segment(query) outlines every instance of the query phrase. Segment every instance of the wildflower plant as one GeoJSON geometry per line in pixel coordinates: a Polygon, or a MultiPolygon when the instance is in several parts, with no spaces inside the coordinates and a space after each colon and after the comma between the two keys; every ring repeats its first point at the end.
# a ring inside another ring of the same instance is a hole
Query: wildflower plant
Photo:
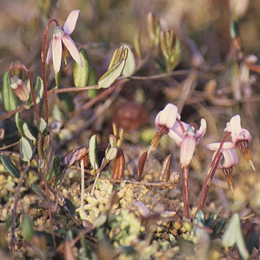
{"type": "MultiPolygon", "coordinates": [[[[186,103],[193,107],[197,77],[208,78],[209,65],[201,64],[201,72],[196,68],[174,71],[181,62],[182,42],[164,20],[151,13],[147,14],[147,38],[137,29],[133,47],[128,43],[117,44],[83,42],[76,45],[71,36],[76,29],[80,9],[70,12],[62,28],[56,18],[48,19],[43,36],[41,56],[42,75],[38,77],[36,66],[26,66],[19,62],[12,63],[8,71],[3,75],[0,120],[0,234],[0,255],[7,259],[15,258],[20,252],[34,259],[60,258],[62,253],[65,259],[121,259],[174,259],[182,256],[182,250],[191,247],[199,259],[209,259],[211,247],[202,247],[205,256],[200,255],[200,244],[206,236],[208,246],[225,231],[221,242],[225,248],[236,244],[242,257],[246,260],[256,244],[255,231],[252,227],[244,240],[239,217],[237,213],[231,218],[227,229],[225,229],[226,218],[214,214],[207,217],[207,204],[209,191],[217,169],[221,169],[231,190],[236,186],[236,175],[232,173],[239,163],[239,157],[235,151],[239,149],[254,170],[253,155],[249,149],[252,138],[251,132],[241,126],[242,115],[234,115],[226,125],[221,142],[204,145],[211,131],[212,122],[209,115],[196,108],[197,114],[201,114],[200,125],[187,120],[193,118],[183,109],[186,103]],[[199,197],[189,198],[194,195],[194,186],[189,184],[190,174],[204,174],[206,157],[200,170],[193,166],[194,157],[205,150],[208,158],[209,151],[215,151],[201,187],[198,179],[196,183],[200,190],[199,197]],[[124,102],[132,97],[138,101],[138,111],[133,105],[129,110],[123,105],[126,116],[114,123],[112,117],[114,103],[124,102]],[[175,83],[169,87],[158,90],[154,80],[161,84],[166,78],[175,83]],[[181,93],[174,88],[178,74],[190,78],[177,84],[182,88],[181,93]],[[160,105],[166,106],[154,116],[152,108],[157,111],[160,105]],[[156,99],[156,95],[164,95],[163,100],[156,99]],[[129,129],[120,121],[128,121],[129,129]],[[149,91],[140,89],[149,84],[149,91]],[[153,124],[148,123],[149,114],[151,120],[155,119],[153,124]],[[67,60],[68,52],[74,61],[67,60]],[[157,75],[146,76],[147,71],[157,75]],[[146,39],[150,40],[144,45],[140,44],[146,39]],[[62,57],[65,61],[66,69],[62,65],[62,57]],[[191,204],[198,200],[197,208],[191,204]],[[142,122],[134,123],[140,116],[142,122]],[[52,59],[54,73],[50,64],[52,59]],[[49,42],[49,32],[52,37],[49,42]]],[[[258,67],[242,57],[242,69],[257,71],[258,67]]],[[[208,102],[215,102],[211,92],[204,94],[208,102]]],[[[212,72],[209,77],[221,77],[212,72]]],[[[188,39],[193,52],[192,40],[188,39]]]]}

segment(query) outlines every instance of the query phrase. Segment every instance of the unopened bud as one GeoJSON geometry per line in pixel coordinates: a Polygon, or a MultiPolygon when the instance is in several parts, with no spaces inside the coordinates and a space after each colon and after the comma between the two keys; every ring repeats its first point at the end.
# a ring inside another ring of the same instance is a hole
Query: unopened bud
{"type": "Polygon", "coordinates": [[[10,79],[11,83],[11,87],[13,90],[13,91],[15,94],[21,101],[26,102],[29,100],[29,92],[24,82],[16,76],[14,76],[10,79]]]}

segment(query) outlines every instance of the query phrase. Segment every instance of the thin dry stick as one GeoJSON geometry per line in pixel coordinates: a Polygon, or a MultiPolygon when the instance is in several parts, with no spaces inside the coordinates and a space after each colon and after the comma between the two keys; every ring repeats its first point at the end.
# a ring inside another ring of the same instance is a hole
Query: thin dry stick
{"type": "Polygon", "coordinates": [[[45,29],[43,41],[42,48],[41,58],[42,62],[43,81],[44,89],[44,93],[45,111],[45,119],[48,124],[49,109],[48,105],[47,90],[46,72],[46,58],[45,53],[46,55],[46,49],[47,37],[50,26],[53,21],[56,25],[57,26],[59,26],[59,24],[57,20],[55,19],[50,19],[45,29]]]}
{"type": "Polygon", "coordinates": [[[47,96],[49,96],[55,94],[67,92],[77,92],[87,90],[98,89],[100,88],[99,85],[93,85],[91,86],[85,86],[80,88],[74,87],[67,88],[57,89],[53,89],[47,92],[47,96]]]}
{"type": "Polygon", "coordinates": [[[13,77],[13,70],[17,69],[18,68],[24,70],[28,77],[29,78],[30,86],[31,93],[34,105],[34,109],[37,121],[38,123],[39,119],[39,114],[37,104],[35,97],[33,85],[32,78],[30,73],[26,66],[25,66],[22,64],[16,64],[12,66],[10,70],[10,76],[13,77]]]}
{"type": "Polygon", "coordinates": [[[229,131],[223,138],[217,151],[211,163],[209,171],[208,171],[203,184],[200,194],[199,202],[197,208],[197,210],[204,210],[209,190],[210,185],[214,177],[219,161],[221,158],[221,150],[225,141],[231,134],[229,131]]]}
{"type": "Polygon", "coordinates": [[[80,160],[81,172],[81,208],[83,208],[84,200],[84,160],[82,159],[80,160]]]}
{"type": "Polygon", "coordinates": [[[188,166],[184,166],[182,169],[182,191],[183,195],[184,211],[184,217],[188,219],[190,218],[189,213],[189,199],[188,182],[188,178],[189,168],[188,166]]]}
{"type": "Polygon", "coordinates": [[[22,182],[23,182],[25,176],[29,169],[29,168],[28,164],[25,169],[23,171],[18,183],[18,185],[16,189],[16,194],[15,194],[13,210],[12,215],[12,219],[11,234],[10,251],[13,252],[14,250],[15,239],[15,235],[16,217],[16,213],[18,201],[20,197],[20,190],[22,186],[22,182]]]}
{"type": "Polygon", "coordinates": [[[26,104],[24,104],[18,107],[18,108],[7,113],[0,117],[0,123],[3,119],[4,120],[10,117],[16,113],[21,111],[25,108],[26,104]]]}

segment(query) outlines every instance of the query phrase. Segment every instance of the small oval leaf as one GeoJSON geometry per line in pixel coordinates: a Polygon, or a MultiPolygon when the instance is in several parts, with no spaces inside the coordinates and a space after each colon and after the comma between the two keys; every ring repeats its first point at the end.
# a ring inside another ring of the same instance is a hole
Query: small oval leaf
{"type": "Polygon", "coordinates": [[[32,141],[36,141],[37,137],[37,129],[36,129],[29,124],[28,125],[25,121],[22,126],[23,132],[26,138],[27,138],[32,141]]]}
{"type": "Polygon", "coordinates": [[[32,221],[29,216],[30,215],[23,215],[22,220],[22,234],[23,238],[27,240],[31,240],[33,238],[35,231],[34,233],[34,229],[32,221]]]}
{"type": "Polygon", "coordinates": [[[18,130],[22,137],[24,135],[23,130],[23,126],[22,128],[24,121],[20,119],[20,117],[19,113],[16,113],[15,116],[15,120],[16,126],[18,130]]]}
{"type": "Polygon", "coordinates": [[[83,87],[87,85],[89,79],[90,69],[88,58],[85,49],[81,48],[79,52],[81,57],[83,67],[82,65],[82,67],[77,63],[75,63],[73,71],[74,83],[75,86],[78,87],[83,87]]]}
{"type": "Polygon", "coordinates": [[[110,161],[114,159],[116,157],[117,153],[117,148],[115,147],[110,147],[106,153],[105,156],[106,160],[110,161]]]}
{"type": "Polygon", "coordinates": [[[2,97],[4,109],[7,111],[11,111],[17,108],[18,104],[18,99],[16,95],[14,93],[11,87],[10,78],[9,73],[7,72],[3,75],[2,82],[2,97]]]}
{"type": "Polygon", "coordinates": [[[128,45],[124,45],[124,46],[128,51],[128,53],[125,66],[122,72],[122,75],[126,77],[128,77],[134,74],[136,67],[136,63],[134,55],[132,51],[128,45]]]}
{"type": "Polygon", "coordinates": [[[47,124],[46,121],[42,118],[40,118],[37,124],[38,131],[41,133],[43,133],[46,128],[47,128],[47,124]]]}
{"type": "Polygon", "coordinates": [[[123,175],[125,167],[125,159],[123,151],[120,148],[117,152],[117,154],[113,169],[113,173],[112,175],[113,179],[118,180],[120,180],[123,175]]]}
{"type": "Polygon", "coordinates": [[[97,149],[97,144],[96,135],[94,135],[90,138],[89,145],[89,155],[91,166],[92,166],[94,170],[96,170],[100,167],[98,166],[97,149]]]}
{"type": "Polygon", "coordinates": [[[147,157],[147,153],[148,155],[147,151],[143,153],[140,158],[138,163],[138,167],[137,172],[139,182],[140,181],[142,177],[142,173],[144,168],[147,157]]]}
{"type": "Polygon", "coordinates": [[[59,156],[58,156],[56,157],[55,157],[47,174],[47,180],[49,181],[51,180],[56,176],[60,174],[61,174],[61,172],[60,165],[61,161],[59,156]]]}
{"type": "Polygon", "coordinates": [[[19,171],[11,160],[7,157],[3,155],[0,155],[0,158],[3,165],[5,169],[9,172],[12,177],[16,178],[20,178],[20,174],[19,171]]]}
{"type": "Polygon", "coordinates": [[[170,153],[165,159],[162,164],[161,170],[160,173],[160,181],[163,182],[168,182],[168,181],[170,177],[170,173],[171,163],[172,156],[170,153]]]}
{"type": "Polygon", "coordinates": [[[19,146],[20,154],[22,161],[29,162],[32,157],[32,148],[30,143],[25,137],[21,137],[19,146]]]}

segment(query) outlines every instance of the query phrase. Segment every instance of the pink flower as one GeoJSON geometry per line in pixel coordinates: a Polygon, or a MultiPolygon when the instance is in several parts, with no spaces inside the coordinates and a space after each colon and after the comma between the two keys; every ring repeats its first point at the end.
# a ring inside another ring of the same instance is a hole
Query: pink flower
{"type": "Polygon", "coordinates": [[[196,129],[193,125],[189,125],[183,122],[179,123],[180,122],[176,122],[174,126],[169,133],[169,136],[174,139],[177,144],[180,148],[180,158],[181,166],[182,168],[188,165],[189,165],[194,153],[196,145],[198,144],[200,140],[204,135],[206,131],[207,126],[206,121],[205,119],[201,119],[201,125],[199,129],[197,131],[196,129]],[[183,127],[185,131],[184,133],[182,128],[183,127]]]}
{"type": "Polygon", "coordinates": [[[155,121],[155,125],[158,129],[158,130],[162,135],[167,134],[172,130],[171,128],[173,127],[176,121],[176,119],[180,119],[180,115],[178,113],[178,109],[175,105],[168,103],[165,108],[157,114],[155,121]]]}
{"type": "MultiPolygon", "coordinates": [[[[227,183],[231,189],[232,193],[233,191],[233,183],[232,185],[233,176],[232,178],[233,166],[236,165],[238,162],[238,158],[235,150],[233,148],[235,148],[236,148],[234,144],[230,142],[225,142],[227,143],[224,143],[220,152],[221,152],[221,157],[218,164],[218,168],[220,168],[224,174],[226,178],[227,183]],[[234,147],[232,148],[229,147],[234,147]]],[[[215,160],[216,153],[220,146],[220,143],[214,143],[207,145],[207,147],[212,150],[216,150],[214,154],[213,155],[212,160],[215,160]]]]}
{"type": "Polygon", "coordinates": [[[240,115],[236,115],[231,118],[230,122],[226,123],[226,128],[223,130],[227,132],[231,132],[231,134],[232,142],[236,144],[241,141],[245,141],[250,142],[253,140],[249,131],[241,127],[241,120],[240,115]]]}
{"type": "MultiPolygon", "coordinates": [[[[174,139],[176,143],[180,148],[183,139],[185,135],[187,130],[190,126],[190,125],[186,123],[181,121],[180,123],[178,122],[175,123],[171,130],[170,132],[169,130],[169,136],[173,139],[174,139]],[[180,124],[182,124],[183,127],[185,131],[184,133],[180,124]]],[[[200,128],[196,131],[194,137],[196,141],[196,145],[198,144],[200,140],[204,135],[206,131],[207,127],[207,124],[205,119],[203,117],[201,120],[201,124],[200,128]]]]}
{"type": "Polygon", "coordinates": [[[248,130],[241,127],[241,119],[239,115],[236,115],[231,118],[230,122],[227,123],[225,128],[224,131],[232,133],[231,134],[232,142],[241,150],[244,156],[250,163],[253,169],[255,170],[254,166],[252,162],[252,156],[250,151],[248,148],[249,143],[253,140],[252,139],[250,132],[248,130]]]}
{"type": "Polygon", "coordinates": [[[16,76],[12,76],[10,80],[11,84],[11,87],[14,93],[21,101],[26,102],[29,100],[29,92],[24,82],[16,76]]]}
{"type": "Polygon", "coordinates": [[[74,42],[69,35],[74,31],[76,23],[78,18],[79,12],[79,10],[73,10],[69,15],[62,29],[61,25],[54,28],[53,38],[50,43],[47,55],[46,63],[49,64],[50,59],[52,58],[55,73],[58,73],[60,69],[61,65],[62,54],[63,46],[64,45],[70,53],[73,59],[82,67],[82,63],[80,55],[78,50],[74,42]]]}

